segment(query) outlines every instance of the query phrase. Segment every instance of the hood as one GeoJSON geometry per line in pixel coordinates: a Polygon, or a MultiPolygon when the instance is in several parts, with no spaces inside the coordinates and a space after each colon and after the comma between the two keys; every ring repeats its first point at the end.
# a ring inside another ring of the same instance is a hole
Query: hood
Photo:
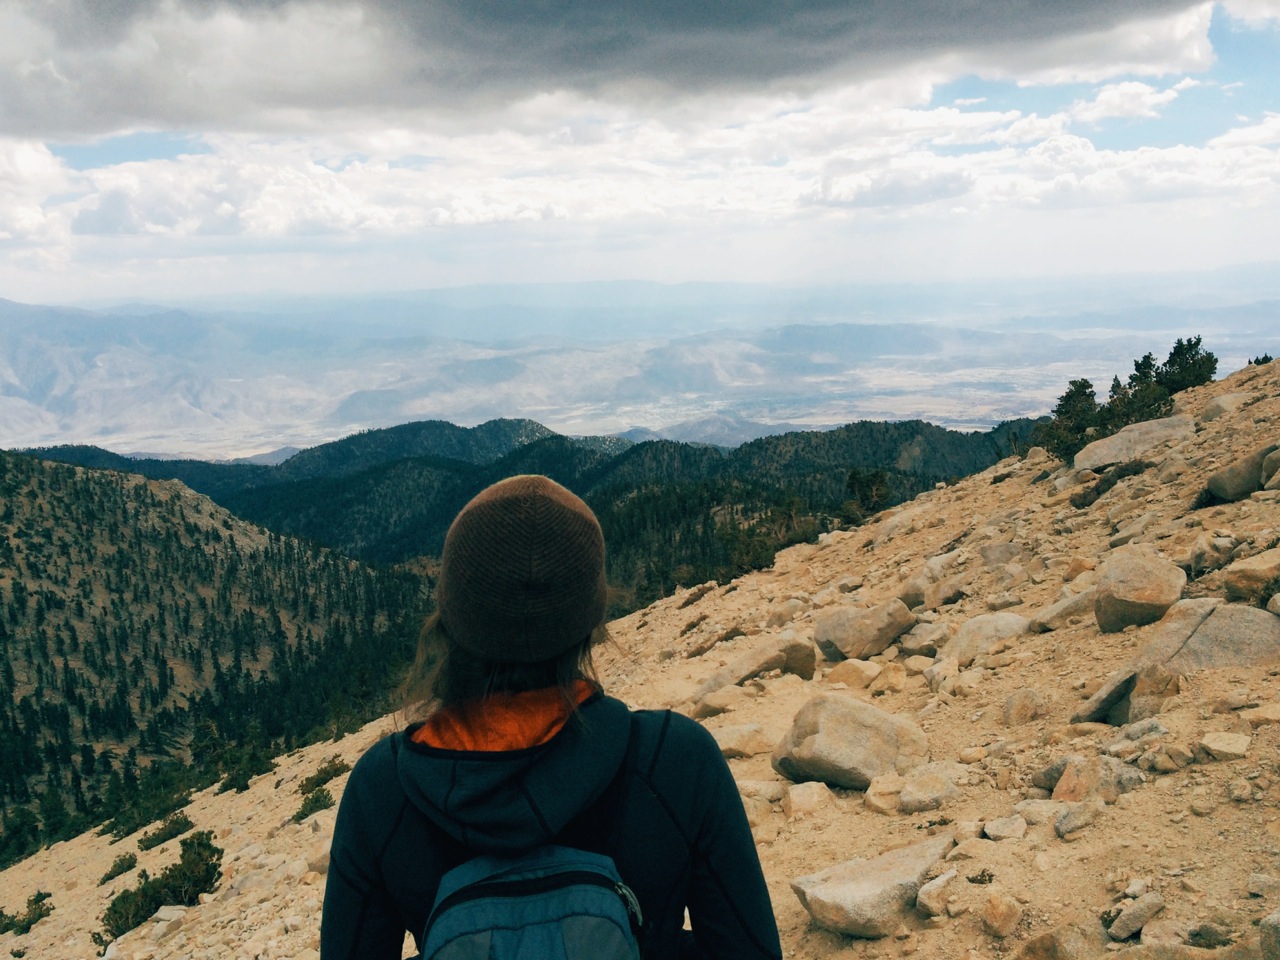
{"type": "Polygon", "coordinates": [[[597,694],[586,701],[560,732],[545,744],[522,750],[494,752],[467,752],[441,749],[412,742],[412,727],[403,737],[397,760],[397,775],[411,803],[447,833],[474,851],[489,853],[514,853],[551,840],[575,817],[600,797],[616,775],[626,754],[631,728],[630,713],[625,703],[597,694]]]}

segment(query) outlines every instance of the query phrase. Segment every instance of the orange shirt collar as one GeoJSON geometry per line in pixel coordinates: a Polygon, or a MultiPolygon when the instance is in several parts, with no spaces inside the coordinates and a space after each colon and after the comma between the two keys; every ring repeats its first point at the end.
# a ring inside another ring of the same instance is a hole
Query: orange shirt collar
{"type": "MultiPolygon", "coordinates": [[[[436,712],[411,734],[414,743],[442,749],[472,752],[493,752],[525,749],[546,743],[561,731],[571,712],[557,686],[515,693],[501,693],[436,712]]],[[[582,679],[575,682],[573,694],[575,704],[580,705],[599,689],[589,681],[582,679]]]]}

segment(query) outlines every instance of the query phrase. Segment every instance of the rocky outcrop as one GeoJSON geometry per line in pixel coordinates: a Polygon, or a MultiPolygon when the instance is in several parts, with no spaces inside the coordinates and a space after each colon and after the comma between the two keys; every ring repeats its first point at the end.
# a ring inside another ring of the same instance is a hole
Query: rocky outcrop
{"type": "Polygon", "coordinates": [[[1262,489],[1266,479],[1263,475],[1263,465],[1269,455],[1277,450],[1277,444],[1270,444],[1216,472],[1209,478],[1206,488],[1208,492],[1221,501],[1230,502],[1243,499],[1262,489]]]}
{"type": "Polygon", "coordinates": [[[1227,567],[1223,573],[1223,586],[1228,599],[1255,602],[1261,599],[1269,599],[1272,592],[1280,582],[1280,548],[1274,548],[1253,556],[1238,560],[1227,567]]]}
{"type": "Polygon", "coordinates": [[[1280,618],[1258,608],[1235,604],[1223,604],[1214,598],[1182,601],[1170,609],[1160,623],[1158,631],[1130,665],[1112,674],[1101,688],[1072,717],[1072,722],[1104,721],[1121,724],[1158,713],[1166,698],[1178,691],[1178,680],[1208,669],[1266,665],[1280,662],[1280,618]]]}
{"type": "Polygon", "coordinates": [[[1196,423],[1190,418],[1181,415],[1128,425],[1112,435],[1090,443],[1077,453],[1073,462],[1076,470],[1098,470],[1103,467],[1140,459],[1161,446],[1191,437],[1194,433],[1196,423]]]}
{"type": "Polygon", "coordinates": [[[1094,611],[1099,629],[1104,633],[1118,632],[1131,625],[1142,625],[1155,622],[1179,599],[1186,582],[1186,574],[1181,568],[1139,547],[1127,546],[1115,550],[1104,566],[1094,594],[1094,611]]]}
{"type": "Polygon", "coordinates": [[[714,674],[699,687],[692,699],[695,704],[724,687],[731,685],[737,685],[771,670],[778,670],[796,675],[804,679],[812,678],[816,669],[817,653],[812,643],[795,635],[791,630],[748,651],[714,674]]]}
{"type": "Polygon", "coordinates": [[[922,730],[914,723],[886,712],[847,695],[833,693],[821,695],[808,702],[796,715],[789,731],[772,753],[772,765],[777,772],[793,781],[819,780],[835,786],[864,790],[875,777],[888,772],[905,773],[928,762],[928,742],[922,730]]]}
{"type": "Polygon", "coordinates": [[[827,658],[832,660],[865,658],[881,653],[896,639],[916,624],[916,618],[901,600],[894,599],[869,609],[841,608],[823,613],[815,620],[814,640],[827,658]]]}
{"type": "Polygon", "coordinates": [[[863,938],[882,938],[893,934],[911,910],[928,873],[955,843],[950,836],[940,836],[871,858],[860,858],[793,880],[790,886],[818,926],[843,934],[863,938]]]}
{"type": "Polygon", "coordinates": [[[1027,633],[1030,628],[1030,620],[1017,614],[1002,611],[994,613],[977,615],[962,624],[944,650],[945,655],[956,660],[960,667],[967,667],[978,657],[986,655],[1012,640],[1027,633]]]}

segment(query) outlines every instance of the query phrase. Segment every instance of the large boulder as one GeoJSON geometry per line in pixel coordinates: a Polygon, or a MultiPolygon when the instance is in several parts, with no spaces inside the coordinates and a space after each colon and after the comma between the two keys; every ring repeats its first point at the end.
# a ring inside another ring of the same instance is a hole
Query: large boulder
{"type": "Polygon", "coordinates": [[[793,781],[820,780],[834,786],[865,790],[875,776],[891,772],[904,774],[928,762],[928,744],[924,732],[912,722],[874,707],[851,696],[838,693],[821,694],[804,705],[794,718],[791,728],[772,752],[772,766],[781,775],[793,781]]]}
{"type": "Polygon", "coordinates": [[[1030,621],[1018,614],[1002,611],[973,617],[960,626],[945,649],[946,657],[956,659],[960,667],[967,667],[977,658],[993,651],[995,647],[1011,639],[1027,633],[1030,629],[1030,621]]]}
{"type": "Polygon", "coordinates": [[[1239,604],[1225,604],[1214,598],[1183,600],[1172,607],[1161,620],[1154,635],[1129,665],[1111,674],[1106,683],[1070,718],[1072,723],[1099,721],[1122,724],[1156,714],[1167,697],[1177,692],[1179,679],[1210,669],[1280,664],[1280,617],[1255,607],[1239,604]]]}
{"type": "Polygon", "coordinates": [[[1256,602],[1280,579],[1280,548],[1274,548],[1253,556],[1239,560],[1229,565],[1223,573],[1225,591],[1228,598],[1256,602]]]}
{"type": "Polygon", "coordinates": [[[1180,599],[1182,590],[1186,583],[1186,574],[1181,568],[1139,547],[1127,546],[1115,550],[1104,565],[1095,593],[1094,612],[1101,632],[1118,632],[1131,625],[1144,625],[1159,620],[1170,607],[1180,599]]]}
{"type": "Polygon", "coordinates": [[[1076,470],[1096,470],[1114,464],[1123,463],[1142,458],[1148,452],[1165,444],[1194,436],[1195,424],[1194,419],[1183,416],[1174,416],[1129,425],[1112,435],[1090,443],[1077,453],[1073,462],[1076,470]]]}
{"type": "Polygon", "coordinates": [[[896,639],[916,624],[916,618],[902,601],[897,598],[868,609],[844,607],[823,613],[815,620],[814,639],[825,656],[831,660],[866,658],[882,652],[896,639]]]}
{"type": "Polygon", "coordinates": [[[725,667],[717,671],[700,686],[691,699],[696,703],[723,687],[738,684],[772,670],[780,670],[785,673],[792,673],[806,680],[812,679],[816,670],[817,654],[813,644],[808,640],[797,636],[790,630],[759,644],[742,654],[725,667]]]}
{"type": "Polygon", "coordinates": [[[1262,489],[1265,480],[1263,476],[1263,465],[1269,455],[1278,449],[1274,443],[1260,449],[1211,475],[1207,483],[1207,490],[1220,500],[1230,502],[1241,500],[1262,489]]]}
{"type": "Polygon", "coordinates": [[[1026,942],[1016,955],[1015,960],[1093,960],[1106,955],[1106,946],[1109,941],[1106,931],[1099,919],[1091,915],[1081,915],[1070,919],[1062,925],[1038,935],[1026,942]]]}
{"type": "Polygon", "coordinates": [[[1240,408],[1252,395],[1248,393],[1237,392],[1220,395],[1209,402],[1205,407],[1201,417],[1202,421],[1210,422],[1224,415],[1240,408]]]}
{"type": "Polygon", "coordinates": [[[917,895],[929,872],[955,844],[950,835],[941,835],[876,857],[855,859],[792,881],[791,886],[805,908],[819,926],[846,935],[864,938],[881,938],[892,934],[912,912],[917,895]]]}

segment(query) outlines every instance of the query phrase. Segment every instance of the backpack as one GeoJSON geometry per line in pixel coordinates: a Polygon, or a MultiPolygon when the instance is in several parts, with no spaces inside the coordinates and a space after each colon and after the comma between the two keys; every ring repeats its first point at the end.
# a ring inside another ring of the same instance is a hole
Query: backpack
{"type": "Polygon", "coordinates": [[[483,854],[445,873],[422,935],[422,960],[618,960],[639,960],[638,934],[642,921],[638,899],[622,881],[611,857],[569,847],[540,846],[514,859],[483,854]]]}

